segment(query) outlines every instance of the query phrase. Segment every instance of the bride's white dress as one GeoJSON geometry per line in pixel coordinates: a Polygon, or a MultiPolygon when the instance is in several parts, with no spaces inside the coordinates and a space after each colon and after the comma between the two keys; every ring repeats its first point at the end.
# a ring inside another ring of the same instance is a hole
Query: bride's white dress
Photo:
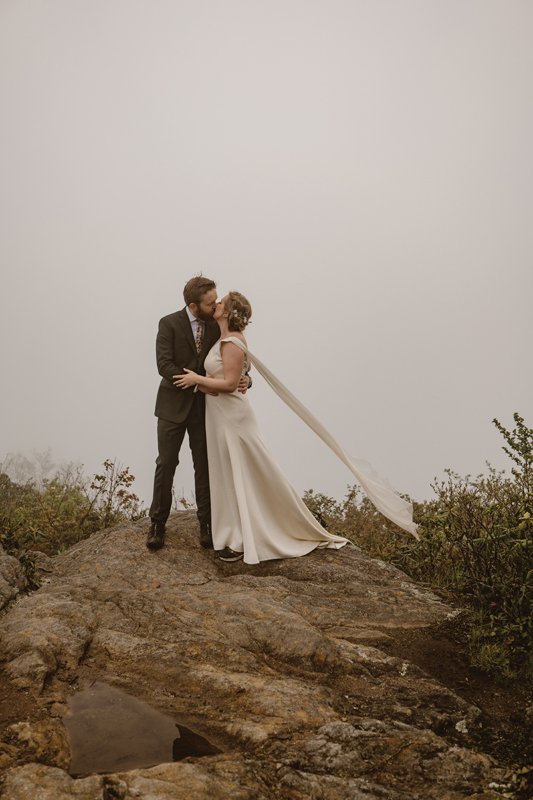
{"type": "MultiPolygon", "coordinates": [[[[303,556],[316,548],[340,548],[348,544],[348,540],[331,534],[321,527],[281,471],[264,442],[247,396],[237,391],[230,393],[221,393],[216,396],[206,395],[206,428],[211,498],[212,532],[215,551],[228,547],[244,554],[244,563],[253,564],[272,559],[303,556]]],[[[221,342],[233,342],[245,352],[245,372],[250,364],[247,348],[239,338],[230,336],[215,343],[205,360],[205,370],[209,377],[224,378],[221,350],[221,342]]]]}

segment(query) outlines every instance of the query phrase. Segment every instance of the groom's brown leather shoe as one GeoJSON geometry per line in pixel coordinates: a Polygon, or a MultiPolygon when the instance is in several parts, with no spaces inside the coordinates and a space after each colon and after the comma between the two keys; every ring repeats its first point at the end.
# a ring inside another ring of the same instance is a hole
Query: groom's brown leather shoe
{"type": "Polygon", "coordinates": [[[151,550],[156,550],[164,546],[165,527],[165,523],[152,520],[149,532],[147,537],[146,546],[151,550]]]}

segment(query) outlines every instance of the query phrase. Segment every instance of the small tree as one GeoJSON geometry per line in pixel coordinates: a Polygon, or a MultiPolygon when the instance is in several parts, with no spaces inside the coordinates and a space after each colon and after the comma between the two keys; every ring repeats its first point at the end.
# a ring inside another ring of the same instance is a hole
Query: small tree
{"type": "Polygon", "coordinates": [[[108,527],[124,519],[138,520],[145,515],[137,495],[131,491],[131,487],[135,480],[135,476],[131,474],[130,469],[107,458],[103,463],[104,472],[94,476],[90,484],[89,491],[87,495],[89,502],[87,517],[91,514],[97,515],[99,529],[108,527]]]}

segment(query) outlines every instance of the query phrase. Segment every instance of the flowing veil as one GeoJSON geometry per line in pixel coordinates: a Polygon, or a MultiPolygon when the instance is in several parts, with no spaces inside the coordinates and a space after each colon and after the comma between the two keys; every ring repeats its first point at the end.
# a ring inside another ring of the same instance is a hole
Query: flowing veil
{"type": "Polygon", "coordinates": [[[411,503],[401,497],[386,480],[378,475],[369,463],[363,460],[349,457],[344,450],[319,421],[273,374],[257,357],[248,351],[248,356],[259,373],[267,382],[276,394],[313,430],[350,470],[362,487],[368,497],[374,505],[382,514],[401,528],[410,533],[418,539],[417,525],[413,521],[413,508],[411,503]]]}

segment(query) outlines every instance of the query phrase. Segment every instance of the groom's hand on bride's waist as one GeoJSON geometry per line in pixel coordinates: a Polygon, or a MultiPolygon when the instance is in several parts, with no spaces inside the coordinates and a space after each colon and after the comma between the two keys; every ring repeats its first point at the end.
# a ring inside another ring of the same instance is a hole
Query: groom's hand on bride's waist
{"type": "Polygon", "coordinates": [[[240,380],[237,388],[240,393],[244,394],[246,393],[248,389],[250,384],[250,380],[248,375],[243,375],[240,380]]]}

